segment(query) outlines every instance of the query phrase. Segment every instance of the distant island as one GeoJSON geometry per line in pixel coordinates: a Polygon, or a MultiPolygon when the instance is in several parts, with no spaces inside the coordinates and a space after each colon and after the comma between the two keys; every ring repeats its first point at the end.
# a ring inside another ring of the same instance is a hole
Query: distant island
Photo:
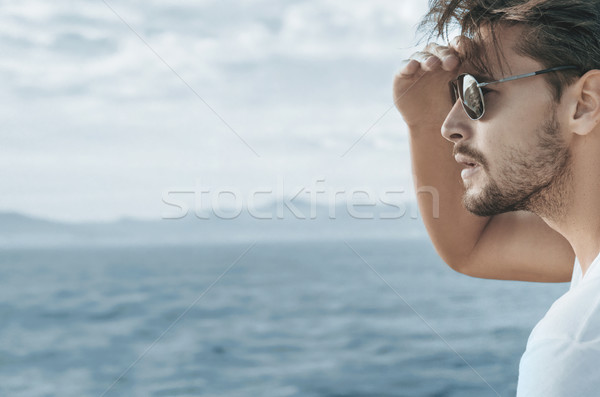
{"type": "Polygon", "coordinates": [[[399,209],[387,206],[355,206],[349,209],[346,205],[339,205],[333,209],[323,206],[310,207],[308,203],[295,203],[298,210],[294,213],[288,209],[269,206],[260,209],[260,217],[269,219],[259,219],[245,210],[233,218],[216,216],[212,214],[188,214],[184,218],[148,220],[125,218],[112,222],[94,222],[70,223],[53,221],[10,212],[0,213],[0,249],[21,248],[81,246],[106,246],[204,244],[237,241],[339,240],[390,239],[420,238],[425,236],[425,230],[414,203],[399,209]]]}

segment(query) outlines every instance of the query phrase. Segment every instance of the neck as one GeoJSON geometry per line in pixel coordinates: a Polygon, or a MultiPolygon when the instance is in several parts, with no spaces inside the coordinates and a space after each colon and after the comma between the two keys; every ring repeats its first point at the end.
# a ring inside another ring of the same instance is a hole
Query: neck
{"type": "Polygon", "coordinates": [[[568,174],[554,185],[558,187],[548,194],[543,207],[537,206],[535,212],[553,229],[557,231],[567,239],[573,248],[582,268],[582,274],[585,274],[590,265],[600,252],[600,206],[598,200],[600,196],[600,154],[598,150],[600,146],[600,139],[594,136],[600,134],[590,134],[574,137],[571,147],[572,151],[571,164],[568,174]],[[553,205],[547,205],[550,201],[553,205]]]}

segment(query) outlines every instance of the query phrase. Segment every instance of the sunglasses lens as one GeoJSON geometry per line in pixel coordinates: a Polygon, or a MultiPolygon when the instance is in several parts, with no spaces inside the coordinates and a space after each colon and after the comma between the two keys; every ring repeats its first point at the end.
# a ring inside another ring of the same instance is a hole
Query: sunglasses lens
{"type": "Polygon", "coordinates": [[[480,89],[477,85],[478,83],[473,76],[466,74],[459,80],[459,89],[462,94],[462,101],[464,110],[471,119],[476,120],[483,116],[484,106],[482,94],[480,89]]]}
{"type": "Polygon", "coordinates": [[[456,83],[456,81],[451,81],[450,83],[449,81],[450,95],[452,105],[454,105],[458,99],[458,91],[456,83]]]}

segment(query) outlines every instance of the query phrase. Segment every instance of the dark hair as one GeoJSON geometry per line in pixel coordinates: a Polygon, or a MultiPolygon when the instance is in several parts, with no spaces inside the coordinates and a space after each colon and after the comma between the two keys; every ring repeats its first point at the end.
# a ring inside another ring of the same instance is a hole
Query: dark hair
{"type": "Polygon", "coordinates": [[[469,62],[477,69],[491,75],[489,68],[489,55],[483,51],[481,33],[481,27],[489,28],[490,35],[495,52],[494,54],[502,71],[503,57],[498,48],[497,28],[503,26],[520,26],[524,28],[519,42],[514,49],[518,53],[538,61],[546,68],[564,65],[575,65],[581,68],[544,75],[550,86],[555,100],[559,102],[564,87],[572,83],[585,71],[600,68],[600,1],[592,0],[430,0],[430,9],[421,22],[419,30],[427,29],[430,33],[430,37],[436,34],[448,40],[449,29],[456,24],[461,28],[461,34],[471,39],[467,41],[465,49],[469,62]]]}

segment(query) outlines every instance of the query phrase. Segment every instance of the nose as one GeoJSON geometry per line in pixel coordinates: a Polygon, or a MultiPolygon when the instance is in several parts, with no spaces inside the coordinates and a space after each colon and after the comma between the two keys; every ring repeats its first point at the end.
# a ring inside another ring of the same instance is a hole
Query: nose
{"type": "Polygon", "coordinates": [[[456,144],[462,140],[467,139],[471,136],[470,124],[470,120],[464,111],[459,98],[454,104],[443,123],[441,130],[442,136],[446,139],[456,144]]]}

